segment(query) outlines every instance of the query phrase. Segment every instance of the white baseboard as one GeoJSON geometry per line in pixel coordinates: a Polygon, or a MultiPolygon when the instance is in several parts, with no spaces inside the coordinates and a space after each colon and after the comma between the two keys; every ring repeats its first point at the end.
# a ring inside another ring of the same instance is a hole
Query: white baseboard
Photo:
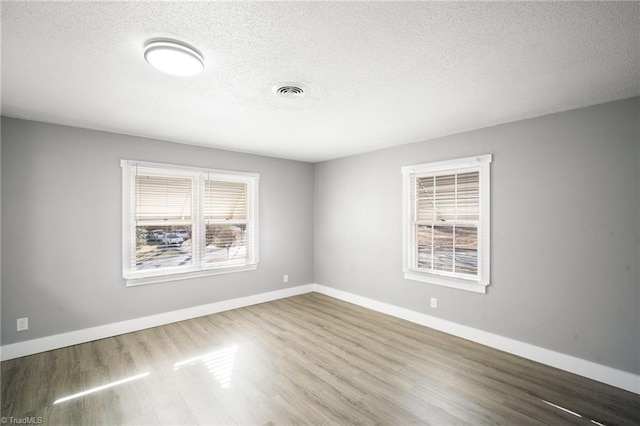
{"type": "Polygon", "coordinates": [[[357,305],[425,326],[487,346],[585,377],[638,394],[640,394],[640,376],[579,358],[480,330],[469,327],[400,307],[321,285],[316,284],[314,288],[316,292],[357,305]]]}
{"type": "Polygon", "coordinates": [[[24,356],[100,339],[189,319],[275,300],[310,292],[314,291],[315,285],[309,284],[280,290],[202,305],[155,315],[63,333],[2,346],[0,350],[0,359],[3,361],[24,356]]]}
{"type": "Polygon", "coordinates": [[[318,284],[310,284],[223,301],[120,322],[35,339],[2,346],[0,350],[0,357],[2,361],[135,331],[266,302],[315,291],[322,294],[447,333],[579,375],[635,393],[640,395],[640,376],[634,374],[554,351],[452,322],[400,307],[318,284]]]}

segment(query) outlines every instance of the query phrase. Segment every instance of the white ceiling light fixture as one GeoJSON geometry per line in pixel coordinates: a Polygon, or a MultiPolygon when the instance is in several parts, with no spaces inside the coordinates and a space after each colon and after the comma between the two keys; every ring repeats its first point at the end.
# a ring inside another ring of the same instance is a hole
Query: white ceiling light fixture
{"type": "Polygon", "coordinates": [[[146,61],[155,68],[169,74],[179,76],[193,76],[198,74],[204,70],[204,57],[199,51],[185,43],[174,40],[164,39],[155,39],[147,42],[144,48],[144,56],[146,61]]]}

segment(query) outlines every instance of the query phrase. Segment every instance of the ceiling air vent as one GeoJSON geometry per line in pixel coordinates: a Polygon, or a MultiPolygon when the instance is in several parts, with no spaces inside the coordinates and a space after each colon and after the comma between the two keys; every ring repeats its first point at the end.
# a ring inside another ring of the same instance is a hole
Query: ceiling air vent
{"type": "Polygon", "coordinates": [[[274,93],[280,96],[288,98],[295,98],[304,96],[305,90],[303,86],[295,83],[286,83],[284,84],[280,84],[273,87],[274,93]]]}

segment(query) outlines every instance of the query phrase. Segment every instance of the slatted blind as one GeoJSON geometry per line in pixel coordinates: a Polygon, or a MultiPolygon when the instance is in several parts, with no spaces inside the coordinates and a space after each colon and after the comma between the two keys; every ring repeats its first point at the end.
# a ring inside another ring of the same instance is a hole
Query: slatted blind
{"type": "Polygon", "coordinates": [[[241,182],[206,180],[204,191],[204,217],[206,221],[234,221],[247,219],[247,183],[241,182]]]}
{"type": "Polygon", "coordinates": [[[180,177],[145,175],[137,175],[135,180],[136,184],[136,197],[135,218],[138,224],[148,223],[149,224],[161,224],[165,222],[190,221],[192,216],[192,179],[180,177]]]}
{"type": "Polygon", "coordinates": [[[479,221],[480,198],[479,177],[479,172],[475,172],[463,173],[457,174],[456,195],[457,206],[456,217],[457,220],[472,221],[479,221]]]}
{"type": "Polygon", "coordinates": [[[430,222],[479,221],[479,171],[437,176],[421,177],[416,179],[416,217],[418,221],[430,222]]]}

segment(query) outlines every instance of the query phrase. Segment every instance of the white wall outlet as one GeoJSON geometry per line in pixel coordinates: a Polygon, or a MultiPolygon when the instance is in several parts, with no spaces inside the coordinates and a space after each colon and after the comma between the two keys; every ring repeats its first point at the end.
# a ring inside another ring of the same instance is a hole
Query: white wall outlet
{"type": "Polygon", "coordinates": [[[25,318],[21,318],[17,319],[17,331],[23,331],[28,330],[28,319],[26,316],[25,318]]]}
{"type": "Polygon", "coordinates": [[[283,277],[283,281],[284,283],[288,283],[289,279],[288,275],[284,275],[283,277]]]}
{"type": "Polygon", "coordinates": [[[437,298],[433,297],[431,297],[430,304],[431,308],[437,309],[437,298]]]}

